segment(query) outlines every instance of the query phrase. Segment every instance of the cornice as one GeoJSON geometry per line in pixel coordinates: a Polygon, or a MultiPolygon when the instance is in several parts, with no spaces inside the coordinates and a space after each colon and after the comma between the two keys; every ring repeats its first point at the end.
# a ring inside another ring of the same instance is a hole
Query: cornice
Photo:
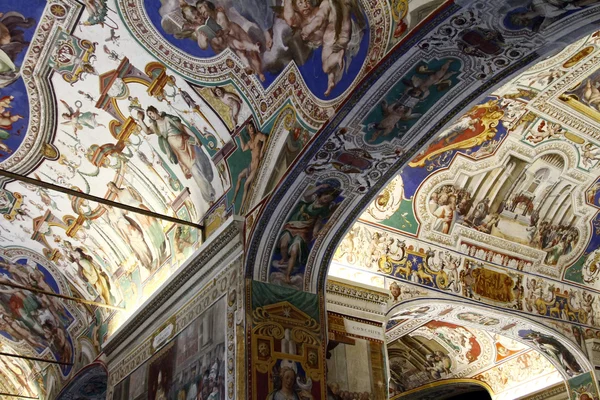
{"type": "Polygon", "coordinates": [[[329,294],[333,294],[345,297],[368,302],[382,306],[387,306],[389,298],[388,294],[355,286],[340,282],[336,280],[328,279],[326,286],[326,292],[329,294]]]}
{"type": "Polygon", "coordinates": [[[221,250],[234,241],[235,237],[242,234],[243,230],[243,223],[237,219],[232,219],[227,222],[223,230],[215,232],[213,239],[206,243],[206,247],[200,251],[194,259],[190,262],[158,293],[144,306],[120,329],[113,335],[103,348],[103,352],[108,356],[112,353],[162,306],[171,299],[173,295],[204,267],[211,263],[213,268],[208,268],[204,270],[203,274],[197,277],[198,280],[202,280],[213,271],[214,267],[222,266],[225,260],[231,256],[234,250],[242,246],[242,240],[238,240],[233,243],[233,248],[219,257],[215,258],[221,250]]]}

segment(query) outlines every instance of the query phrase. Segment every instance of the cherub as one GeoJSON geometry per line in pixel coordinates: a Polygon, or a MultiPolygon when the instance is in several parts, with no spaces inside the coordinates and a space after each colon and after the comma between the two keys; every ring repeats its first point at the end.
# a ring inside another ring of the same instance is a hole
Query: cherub
{"type": "Polygon", "coordinates": [[[600,148],[594,147],[592,143],[588,142],[582,149],[582,159],[583,165],[587,167],[591,167],[594,161],[600,160],[600,148]]]}
{"type": "Polygon", "coordinates": [[[413,96],[423,99],[429,96],[431,87],[436,86],[439,90],[448,89],[451,85],[450,78],[458,72],[449,70],[453,60],[447,60],[438,70],[430,70],[425,64],[417,68],[417,74],[413,75],[410,80],[404,79],[401,81],[408,87],[407,92],[413,91],[417,92],[413,96]],[[428,75],[424,79],[417,76],[419,75],[428,75]]]}
{"type": "Polygon", "coordinates": [[[542,141],[564,133],[564,130],[559,123],[548,123],[545,121],[541,121],[536,130],[531,132],[533,133],[525,138],[535,144],[539,143],[542,141]]]}
{"type": "Polygon", "coordinates": [[[106,126],[97,122],[96,118],[98,114],[91,112],[81,112],[81,102],[78,101],[75,103],[76,107],[76,111],[63,100],[61,99],[61,103],[67,108],[68,112],[62,113],[62,117],[67,120],[61,124],[65,125],[69,125],[73,126],[75,136],[77,132],[85,127],[93,129],[99,126],[106,127],[106,126]]]}
{"type": "Polygon", "coordinates": [[[599,109],[600,101],[600,91],[597,86],[597,82],[592,82],[592,79],[587,79],[585,84],[585,88],[583,94],[583,100],[590,106],[596,108],[594,109],[599,109]]]}
{"type": "Polygon", "coordinates": [[[368,141],[371,143],[376,141],[380,136],[387,137],[396,129],[403,129],[399,126],[399,122],[417,118],[418,118],[423,114],[412,113],[412,108],[398,102],[389,105],[384,99],[380,105],[382,111],[383,117],[381,121],[368,124],[367,128],[368,130],[375,129],[373,136],[368,141]]]}
{"type": "Polygon", "coordinates": [[[419,103],[429,96],[431,87],[436,86],[438,90],[443,90],[448,88],[451,84],[449,78],[456,74],[456,71],[449,71],[453,60],[449,60],[436,70],[430,70],[426,65],[422,65],[417,68],[416,74],[412,76],[410,80],[404,78],[402,81],[406,86],[404,92],[393,105],[389,106],[384,100],[381,104],[383,115],[382,121],[368,126],[369,130],[374,127],[376,131],[372,138],[367,141],[373,142],[380,136],[387,136],[396,128],[399,121],[418,118],[423,114],[413,113],[412,111],[419,103]],[[417,75],[426,75],[426,78],[421,78],[417,75]]]}
{"type": "Polygon", "coordinates": [[[211,90],[213,95],[224,103],[230,110],[230,117],[235,128],[239,125],[238,120],[240,109],[241,111],[242,102],[241,98],[236,94],[232,92],[228,91],[221,87],[217,86],[211,90]]]}
{"type": "Polygon", "coordinates": [[[555,80],[559,78],[564,75],[563,71],[557,68],[553,68],[549,70],[541,72],[542,73],[537,74],[530,79],[529,86],[531,86],[535,83],[538,83],[542,85],[549,85],[555,80]],[[546,81],[544,84],[544,79],[546,81]]]}

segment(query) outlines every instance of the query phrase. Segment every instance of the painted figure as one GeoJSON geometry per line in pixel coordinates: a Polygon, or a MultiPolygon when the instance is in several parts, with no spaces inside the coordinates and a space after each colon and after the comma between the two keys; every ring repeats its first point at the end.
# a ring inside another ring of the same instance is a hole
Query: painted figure
{"type": "Polygon", "coordinates": [[[272,392],[268,395],[267,400],[301,400],[295,388],[296,380],[296,373],[291,367],[285,366],[280,369],[280,385],[272,392]]]}
{"type": "Polygon", "coordinates": [[[0,13],[0,88],[6,87],[18,79],[20,75],[19,67],[14,64],[18,56],[30,43],[24,39],[24,32],[19,28],[30,28],[36,24],[34,18],[27,18],[18,12],[10,11],[11,12],[0,13]]]}
{"type": "Polygon", "coordinates": [[[401,289],[399,285],[395,282],[392,282],[389,288],[391,296],[394,302],[397,302],[399,297],[401,294],[401,289]]]}
{"type": "MultiPolygon", "coordinates": [[[[55,318],[43,305],[38,296],[33,292],[20,289],[0,284],[0,298],[2,305],[0,312],[0,328],[11,334],[15,341],[24,340],[39,351],[40,347],[49,346],[58,359],[65,362],[70,362],[72,355],[72,348],[67,338],[68,334],[61,325],[61,321],[55,318]],[[52,326],[52,335],[48,335],[48,326],[52,326]]],[[[12,280],[5,276],[3,280],[7,283],[12,280]]]]}
{"type": "Polygon", "coordinates": [[[148,125],[144,120],[145,114],[139,110],[137,121],[145,133],[149,135],[154,134],[158,136],[159,144],[161,149],[167,156],[170,162],[179,165],[186,179],[194,179],[200,190],[205,201],[212,203],[215,198],[215,191],[211,183],[214,176],[210,160],[203,151],[199,142],[187,126],[183,123],[179,117],[163,112],[159,112],[155,107],[149,106],[145,112],[151,121],[148,125]]]}
{"type": "MultiPolygon", "coordinates": [[[[107,209],[107,215],[111,221],[112,225],[117,227],[121,233],[124,240],[129,243],[141,262],[149,271],[153,271],[162,261],[166,255],[166,240],[161,223],[157,219],[143,214],[135,213],[130,213],[121,209],[111,207],[107,209]],[[152,248],[156,249],[156,257],[150,249],[152,248]]],[[[114,201],[148,211],[151,211],[143,202],[142,198],[138,191],[128,185],[122,188],[117,186],[114,182],[109,182],[107,185],[110,192],[115,196],[114,201]]]]}
{"type": "Polygon", "coordinates": [[[144,228],[126,212],[119,208],[113,207],[105,207],[106,211],[106,216],[110,224],[120,235],[124,242],[128,244],[141,266],[151,273],[155,270],[154,257],[149,243],[146,239],[144,228]]]}
{"type": "Polygon", "coordinates": [[[240,134],[241,149],[245,152],[249,150],[251,153],[251,158],[250,165],[242,170],[239,174],[234,193],[233,202],[236,200],[243,180],[245,179],[241,205],[244,206],[252,184],[258,172],[259,166],[264,156],[266,148],[266,143],[268,138],[263,132],[257,132],[253,123],[249,123],[247,129],[249,138],[246,142],[244,135],[240,134]]]}
{"type": "Polygon", "coordinates": [[[260,44],[252,41],[250,35],[238,24],[230,20],[224,8],[214,6],[213,2],[206,0],[198,0],[195,6],[185,5],[181,6],[181,10],[183,17],[187,22],[185,27],[194,32],[190,35],[194,37],[198,45],[201,49],[206,50],[210,46],[217,55],[227,48],[231,49],[242,61],[249,69],[253,73],[257,74],[261,81],[265,80],[262,63],[260,55],[260,44]]]}
{"type": "Polygon", "coordinates": [[[75,102],[76,109],[75,110],[67,103],[61,99],[61,103],[67,108],[68,112],[62,113],[62,116],[66,121],[61,124],[65,125],[69,125],[73,127],[73,133],[77,135],[77,131],[82,129],[85,127],[91,129],[98,127],[107,127],[96,120],[98,114],[91,112],[81,112],[81,107],[82,105],[80,101],[75,102]]]}
{"type": "Polygon", "coordinates": [[[324,95],[328,96],[341,78],[346,64],[350,60],[345,60],[346,52],[351,42],[360,43],[362,37],[361,30],[353,21],[352,16],[358,19],[360,27],[365,25],[364,19],[356,1],[349,0],[321,1],[316,4],[309,0],[283,0],[283,18],[291,28],[299,30],[302,39],[312,48],[322,47],[322,69],[328,76],[328,85],[324,95]]]}
{"type": "Polygon", "coordinates": [[[525,138],[535,144],[539,143],[545,139],[549,139],[561,134],[565,132],[563,128],[557,123],[548,123],[545,121],[541,121],[536,130],[530,131],[530,135],[525,138]]]}
{"type": "Polygon", "coordinates": [[[379,122],[370,123],[367,127],[368,131],[374,129],[375,131],[373,135],[368,141],[371,142],[375,142],[380,136],[387,137],[395,130],[406,130],[399,124],[402,121],[419,118],[422,114],[412,112],[412,107],[410,107],[406,104],[404,104],[399,101],[389,105],[384,99],[380,106],[382,111],[383,119],[379,122]]]}
{"type": "Polygon", "coordinates": [[[247,72],[256,74],[261,81],[265,80],[264,73],[279,74],[292,60],[300,67],[307,62],[315,50],[321,48],[321,68],[327,76],[327,86],[324,96],[328,96],[347,70],[353,59],[358,55],[367,25],[367,21],[357,0],[217,0],[213,1],[199,0],[163,0],[159,11],[162,29],[176,38],[194,40],[201,50],[212,50],[216,55],[228,48],[237,55],[247,68],[247,72]]]}
{"type": "Polygon", "coordinates": [[[366,141],[373,143],[382,136],[388,141],[395,132],[402,132],[407,130],[409,126],[399,126],[400,121],[408,121],[414,119],[420,118],[422,114],[412,112],[415,108],[431,94],[430,89],[435,86],[440,91],[449,88],[451,84],[450,78],[458,72],[450,70],[453,60],[449,60],[437,69],[430,70],[426,65],[420,65],[410,80],[404,78],[402,82],[405,86],[403,93],[390,106],[385,100],[381,102],[382,120],[367,125],[367,130],[375,130],[374,134],[366,141]]]}
{"type": "Polygon", "coordinates": [[[581,153],[582,162],[584,166],[589,167],[593,166],[595,161],[600,160],[600,148],[595,147],[590,141],[583,146],[581,153]]]}
{"type": "Polygon", "coordinates": [[[299,202],[287,223],[283,227],[278,246],[281,254],[281,260],[275,263],[276,267],[285,268],[284,282],[290,284],[292,275],[298,266],[306,264],[311,242],[323,227],[326,219],[330,217],[337,207],[334,201],[341,192],[340,184],[334,180],[328,180],[307,191],[299,202]]]}
{"type": "Polygon", "coordinates": [[[475,127],[477,123],[477,119],[472,116],[467,114],[454,123],[444,131],[438,135],[438,141],[443,140],[446,144],[450,144],[457,136],[467,131],[475,131],[475,127]]]}
{"type": "Polygon", "coordinates": [[[33,397],[38,394],[35,388],[34,382],[28,382],[28,375],[30,372],[19,363],[18,359],[10,358],[6,357],[2,357],[0,360],[0,369],[4,372],[10,372],[11,374],[21,386],[21,387],[25,389],[28,396],[33,397]]]}
{"type": "Polygon", "coordinates": [[[551,70],[543,71],[535,75],[530,78],[529,87],[536,83],[545,87],[549,86],[552,82],[564,75],[565,72],[558,68],[551,68],[551,70]]]}
{"type": "Polygon", "coordinates": [[[10,138],[12,132],[8,132],[13,128],[13,123],[15,123],[19,120],[23,118],[21,115],[16,114],[12,114],[8,109],[12,107],[10,103],[14,100],[14,96],[5,96],[0,99],[0,150],[10,154],[12,151],[6,144],[1,142],[10,138]]]}
{"type": "Polygon", "coordinates": [[[228,91],[221,87],[217,86],[211,90],[214,96],[220,100],[229,108],[231,121],[234,127],[237,127],[239,123],[238,119],[242,104],[241,98],[235,93],[228,91]]]}
{"type": "Polygon", "coordinates": [[[15,319],[8,314],[0,311],[0,330],[7,332],[16,342],[24,341],[32,347],[37,349],[42,344],[27,328],[23,323],[15,319]]]}
{"type": "MultiPolygon", "coordinates": [[[[518,10],[509,14],[509,19],[512,24],[518,28],[525,27],[530,27],[532,31],[537,32],[546,28],[561,18],[567,13],[581,8],[594,3],[598,0],[530,0],[525,10],[518,10]]],[[[520,5],[523,3],[516,3],[520,5]]]]}
{"type": "Polygon", "coordinates": [[[66,332],[61,328],[56,325],[50,320],[46,320],[43,324],[42,327],[44,331],[44,337],[49,344],[51,348],[55,354],[60,354],[61,361],[66,362],[70,361],[72,357],[73,353],[72,347],[67,338],[66,332]]]}
{"type": "Polygon", "coordinates": [[[433,228],[435,230],[447,234],[449,233],[453,224],[455,220],[456,206],[456,196],[452,194],[449,195],[445,193],[442,193],[439,198],[438,202],[438,206],[433,214],[436,218],[433,228]]]}
{"type": "Polygon", "coordinates": [[[565,372],[570,376],[574,376],[582,372],[582,369],[573,355],[565,346],[556,339],[548,335],[534,331],[519,331],[519,335],[525,340],[531,343],[543,353],[547,355],[559,365],[563,367],[565,372]]]}
{"type": "Polygon", "coordinates": [[[76,264],[78,273],[81,278],[92,286],[100,296],[106,304],[112,304],[110,290],[111,286],[109,277],[93,259],[92,256],[88,255],[81,247],[73,247],[69,241],[64,241],[65,255],[68,261],[76,264]]]}
{"type": "Polygon", "coordinates": [[[163,386],[164,386],[163,382],[162,381],[162,371],[159,371],[157,379],[157,388],[154,400],[167,400],[166,392],[163,386]]]}
{"type": "Polygon", "coordinates": [[[11,103],[13,99],[14,101],[14,96],[5,96],[0,99],[0,129],[4,129],[8,130],[12,129],[12,124],[23,118],[21,115],[16,114],[12,114],[6,109],[11,108],[11,103]]]}

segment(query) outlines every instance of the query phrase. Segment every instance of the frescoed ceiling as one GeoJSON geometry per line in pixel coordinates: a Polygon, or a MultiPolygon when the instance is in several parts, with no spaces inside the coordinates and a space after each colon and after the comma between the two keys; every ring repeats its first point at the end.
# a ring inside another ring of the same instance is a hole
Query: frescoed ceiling
{"type": "MultiPolygon", "coordinates": [[[[500,5],[470,1],[406,0],[292,1],[265,1],[90,0],[4,0],[0,6],[0,297],[0,342],[5,352],[47,360],[22,362],[7,358],[2,390],[52,399],[77,371],[97,357],[104,343],[153,293],[195,253],[222,221],[233,214],[248,215],[248,237],[270,245],[281,240],[257,240],[253,228],[268,201],[283,204],[318,197],[326,207],[314,210],[324,225],[351,185],[359,195],[369,191],[392,163],[418,141],[409,134],[401,146],[392,139],[414,129],[423,129],[433,105],[449,104],[446,96],[479,84],[484,91],[492,86],[484,81],[511,63],[531,62],[558,20],[596,12],[590,1],[578,1],[550,17],[511,3],[500,5]],[[401,55],[416,62],[391,71],[394,83],[364,105],[360,143],[347,148],[343,138],[359,135],[354,127],[339,129],[317,161],[296,168],[316,178],[301,188],[287,191],[285,202],[269,196],[281,179],[291,179],[290,167],[309,144],[318,142],[321,128],[344,117],[339,110],[360,105],[366,80],[381,77],[401,55]],[[503,25],[477,26],[476,19],[484,14],[507,15],[503,25]],[[457,39],[458,47],[445,48],[449,35],[457,39]],[[440,30],[420,29],[425,24],[437,24],[440,30]]],[[[592,35],[496,92],[445,131],[399,175],[393,194],[394,212],[368,225],[416,242],[412,256],[427,261],[426,246],[450,249],[443,261],[438,250],[431,264],[455,265],[441,275],[388,262],[397,277],[469,297],[565,322],[578,321],[585,329],[596,327],[595,316],[588,311],[597,294],[595,257],[597,193],[594,175],[598,159],[596,64],[596,37],[592,35]],[[462,273],[465,280],[483,276],[512,282],[518,287],[466,290],[450,275],[462,273]],[[454,203],[453,217],[438,215],[454,203]],[[475,240],[484,247],[472,250],[475,240]],[[533,273],[549,280],[530,278],[533,273]]],[[[270,258],[262,280],[300,288],[307,286],[294,261],[308,255],[308,248],[294,249],[291,260],[285,250],[270,258]]],[[[388,201],[380,200],[376,205],[387,213],[388,201]]],[[[303,212],[290,210],[278,222],[303,212]]],[[[377,279],[389,279],[389,273],[377,271],[377,279]]]]}
{"type": "MultiPolygon", "coordinates": [[[[533,318],[554,330],[568,337],[585,353],[583,339],[597,337],[600,324],[595,304],[599,301],[599,200],[600,122],[597,105],[599,59],[598,32],[578,40],[553,57],[544,60],[493,92],[437,134],[434,140],[417,153],[365,211],[336,250],[329,275],[391,290],[392,303],[424,295],[460,297],[499,309],[511,310],[533,318]]],[[[514,383],[521,368],[514,362],[476,375],[490,379],[490,387],[498,389],[500,375],[514,383]]],[[[484,320],[493,325],[493,314],[485,314],[484,320]]],[[[507,397],[523,394],[521,388],[507,397]]],[[[541,388],[556,383],[550,379],[541,388]]],[[[399,323],[392,318],[390,327],[399,323]]]]}
{"type": "Polygon", "coordinates": [[[430,301],[419,300],[418,304],[396,305],[391,313],[386,335],[391,373],[390,398],[406,398],[431,384],[445,382],[459,382],[465,379],[472,379],[483,383],[493,399],[515,399],[559,383],[566,384],[564,380],[582,367],[578,364],[583,361],[570,353],[570,349],[560,343],[551,331],[516,316],[501,313],[491,314],[485,309],[455,302],[430,301]]]}
{"type": "MultiPolygon", "coordinates": [[[[388,343],[388,357],[390,364],[390,398],[407,396],[407,392],[413,393],[420,387],[444,380],[472,379],[485,383],[494,399],[510,399],[530,393],[562,381],[561,375],[556,369],[540,352],[520,343],[500,335],[490,333],[483,330],[438,320],[431,320],[416,329],[388,343]]],[[[458,317],[481,318],[483,315],[472,312],[462,312],[458,317]]]]}
{"type": "Polygon", "coordinates": [[[306,145],[375,65],[421,22],[442,5],[442,1],[402,1],[292,2],[235,1],[121,0],[5,0],[0,5],[0,186],[0,285],[0,344],[4,352],[48,361],[28,361],[2,356],[2,392],[52,399],[83,366],[92,362],[115,330],[203,245],[206,239],[229,215],[249,213],[275,186],[306,145]]]}

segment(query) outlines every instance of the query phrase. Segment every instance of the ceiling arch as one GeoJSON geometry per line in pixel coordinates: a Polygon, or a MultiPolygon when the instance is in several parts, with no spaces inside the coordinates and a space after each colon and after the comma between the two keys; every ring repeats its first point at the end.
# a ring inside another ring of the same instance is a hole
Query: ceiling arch
{"type": "Polygon", "coordinates": [[[441,384],[446,380],[470,378],[483,383],[494,399],[505,399],[520,397],[561,382],[566,386],[568,380],[592,369],[584,352],[574,343],[562,334],[539,323],[512,313],[496,312],[491,316],[488,309],[468,303],[438,298],[433,299],[420,298],[397,302],[391,306],[387,314],[387,326],[386,339],[391,370],[398,369],[397,374],[391,373],[393,383],[396,376],[397,383],[391,398],[402,398],[420,388],[426,388],[433,383],[441,384]],[[448,362],[447,370],[428,369],[429,365],[436,366],[432,357],[437,355],[448,362]],[[416,348],[424,352],[421,357],[413,355],[416,348]],[[467,341],[455,349],[449,344],[462,342],[467,341]],[[416,368],[412,373],[399,373],[407,369],[416,368]],[[405,381],[401,377],[414,377],[414,381],[405,381]],[[416,374],[420,368],[425,373],[416,374]],[[411,348],[408,353],[402,348],[411,348]]]}
{"type": "Polygon", "coordinates": [[[108,375],[105,367],[98,363],[93,363],[83,369],[76,374],[65,388],[58,395],[57,400],[71,400],[84,399],[98,400],[106,398],[108,375]]]}
{"type": "Polygon", "coordinates": [[[415,36],[404,42],[360,84],[352,100],[340,108],[336,117],[318,136],[262,209],[271,218],[260,220],[254,229],[248,252],[248,275],[260,280],[281,280],[300,289],[314,291],[323,286],[326,268],[342,236],[359,213],[394,174],[454,116],[483,97],[484,93],[524,71],[542,56],[554,54],[568,42],[573,42],[592,30],[597,8],[592,6],[563,16],[565,24],[543,24],[544,29],[530,25],[526,27],[514,25],[509,16],[519,14],[519,10],[503,3],[487,4],[471,2],[449,7],[427,22],[432,29],[423,29],[415,36]],[[315,201],[320,196],[328,211],[324,219],[329,221],[316,237],[308,236],[301,246],[302,257],[291,256],[281,249],[289,246],[286,232],[295,224],[294,213],[305,204],[315,201]],[[465,34],[488,32],[489,43],[497,46],[498,54],[473,55],[473,49],[465,45],[465,34]],[[382,116],[391,112],[387,107],[395,101],[402,106],[403,114],[384,122],[382,116]],[[484,62],[483,72],[468,69],[476,63],[484,62]],[[451,33],[451,41],[441,41],[441,32],[451,33]],[[348,187],[343,182],[348,179],[353,183],[348,187]]]}
{"type": "Polygon", "coordinates": [[[476,399],[484,399],[487,394],[489,397],[489,389],[486,388],[486,384],[472,379],[456,379],[458,380],[440,381],[442,382],[433,383],[427,388],[423,389],[419,388],[406,392],[396,398],[400,399],[404,398],[408,398],[420,400],[429,400],[438,399],[443,400],[456,398],[467,399],[471,398],[476,399]]]}
{"type": "MultiPolygon", "coordinates": [[[[43,360],[12,364],[8,389],[15,390],[24,373],[34,383],[26,390],[46,398],[55,396],[80,368],[94,359],[112,333],[200,248],[206,236],[231,214],[248,214],[249,276],[312,291],[323,286],[325,270],[314,267],[328,262],[343,231],[357,213],[406,160],[450,119],[493,88],[543,56],[550,54],[591,30],[600,10],[589,1],[576,1],[553,18],[528,15],[512,3],[417,1],[344,1],[337,35],[347,41],[332,43],[318,36],[325,32],[299,32],[298,25],[308,24],[296,9],[264,9],[265,2],[217,0],[215,10],[201,1],[35,0],[24,2],[9,0],[1,5],[0,80],[0,203],[1,295],[6,297],[0,341],[8,352],[43,360]],[[313,210],[325,228],[312,244],[307,239],[272,259],[272,250],[306,227],[292,219],[298,205],[290,200],[303,197],[307,206],[317,197],[321,200],[313,210]],[[283,176],[284,181],[270,198],[262,200],[283,176]],[[231,26],[231,37],[223,38],[220,24],[231,26]],[[309,149],[293,168],[294,160],[310,142],[309,149]],[[207,17],[220,22],[208,26],[207,17]],[[384,122],[383,115],[396,115],[384,122]]],[[[562,89],[558,102],[586,116],[582,124],[568,128],[570,134],[593,136],[594,102],[581,107],[582,87],[562,89]]],[[[587,172],[597,162],[593,148],[565,156],[569,166],[575,161],[587,172]]],[[[597,200],[571,205],[562,198],[566,215],[589,209],[597,200]]],[[[531,86],[534,90],[545,79],[567,84],[557,76],[563,71],[542,74],[531,86]]],[[[554,101],[545,101],[537,107],[554,116],[554,101]]],[[[595,280],[590,263],[582,276],[591,282],[595,280]]],[[[585,286],[571,270],[569,284],[585,286]]],[[[337,16],[327,1],[320,10],[337,16]]],[[[543,141],[531,154],[549,145],[543,141]]],[[[580,68],[576,59],[563,61],[580,68]]],[[[547,131],[540,135],[567,134],[547,131]]]]}

